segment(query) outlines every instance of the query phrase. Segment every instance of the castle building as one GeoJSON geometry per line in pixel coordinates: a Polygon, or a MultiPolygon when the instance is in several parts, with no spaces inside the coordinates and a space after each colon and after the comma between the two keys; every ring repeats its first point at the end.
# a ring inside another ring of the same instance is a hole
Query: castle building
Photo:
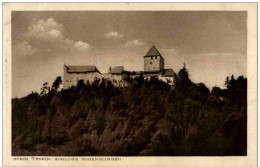
{"type": "Polygon", "coordinates": [[[79,80],[83,80],[84,82],[89,81],[90,83],[92,82],[97,78],[101,79],[103,78],[111,80],[114,85],[119,86],[124,86],[127,84],[124,80],[125,78],[129,76],[133,78],[138,76],[142,73],[145,78],[149,79],[152,77],[156,77],[161,80],[171,85],[173,85],[173,81],[174,71],[171,69],[164,69],[164,59],[160,53],[155,46],[151,46],[153,47],[148,51],[144,57],[144,71],[137,71],[129,72],[131,71],[126,71],[123,66],[116,66],[112,68],[110,67],[108,73],[105,73],[101,74],[99,70],[94,66],[87,65],[81,66],[74,66],[64,65],[64,67],[63,88],[66,89],[72,86],[76,86],[79,80]]]}
{"type": "Polygon", "coordinates": [[[95,78],[100,78],[102,75],[98,69],[97,70],[96,66],[92,66],[88,65],[84,66],[70,66],[64,65],[64,71],[63,84],[63,88],[66,89],[74,85],[75,86],[76,86],[79,80],[90,81],[90,82],[94,81],[95,78]]]}
{"type": "Polygon", "coordinates": [[[152,47],[147,53],[144,57],[144,69],[145,73],[147,71],[162,71],[164,68],[164,59],[159,52],[155,46],[152,46],[152,47]]]}
{"type": "Polygon", "coordinates": [[[164,59],[160,53],[155,46],[151,46],[153,47],[148,51],[144,57],[144,69],[143,73],[144,77],[148,78],[153,77],[157,77],[162,80],[165,81],[167,81],[167,83],[173,83],[173,79],[174,71],[171,69],[165,69],[164,66],[164,59]]]}
{"type": "Polygon", "coordinates": [[[116,66],[112,68],[109,68],[109,73],[106,73],[102,74],[102,78],[108,79],[112,81],[112,82],[115,86],[119,86],[120,87],[125,86],[127,85],[126,81],[123,80],[127,78],[127,77],[131,75],[131,72],[129,71],[124,70],[124,67],[122,66],[116,66]]]}

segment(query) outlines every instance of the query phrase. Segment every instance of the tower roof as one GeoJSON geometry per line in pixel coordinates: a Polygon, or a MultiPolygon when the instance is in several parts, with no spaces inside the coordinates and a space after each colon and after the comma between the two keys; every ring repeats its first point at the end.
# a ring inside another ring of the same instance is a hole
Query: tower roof
{"type": "Polygon", "coordinates": [[[153,45],[149,51],[148,51],[144,57],[157,56],[161,56],[163,58],[160,53],[154,45],[153,45]]]}

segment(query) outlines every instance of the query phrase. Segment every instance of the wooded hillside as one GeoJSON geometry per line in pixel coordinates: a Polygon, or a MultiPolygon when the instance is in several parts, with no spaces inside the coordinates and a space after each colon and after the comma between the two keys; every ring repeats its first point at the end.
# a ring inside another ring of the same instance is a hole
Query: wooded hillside
{"type": "Polygon", "coordinates": [[[135,79],[127,79],[129,87],[114,87],[110,80],[96,80],[91,84],[80,81],[77,86],[66,90],[56,91],[61,81],[59,77],[50,89],[45,85],[42,90],[42,94],[32,93],[25,97],[12,99],[12,156],[28,155],[85,156],[89,155],[132,156],[148,155],[167,156],[178,156],[205,155],[209,156],[220,155],[247,155],[247,79],[241,76],[236,79],[232,76],[224,79],[226,88],[214,87],[211,91],[202,83],[195,84],[190,80],[187,69],[183,67],[174,78],[174,88],[155,78],[148,81],[141,76],[135,79]]]}

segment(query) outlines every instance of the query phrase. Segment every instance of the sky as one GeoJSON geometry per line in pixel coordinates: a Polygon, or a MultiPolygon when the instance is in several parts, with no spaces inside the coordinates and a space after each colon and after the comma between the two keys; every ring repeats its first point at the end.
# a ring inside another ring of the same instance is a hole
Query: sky
{"type": "Polygon", "coordinates": [[[40,92],[43,82],[49,82],[50,86],[54,81],[57,76],[63,76],[63,65],[94,65],[103,73],[107,73],[110,66],[123,65],[125,70],[136,71],[143,70],[143,57],[154,44],[165,59],[165,68],[172,68],[177,74],[185,62],[191,80],[196,83],[204,83],[210,88],[217,86],[223,88],[225,87],[224,82],[226,77],[234,74],[235,78],[241,75],[247,76],[247,12],[197,11],[84,11],[70,12],[66,11],[52,12],[34,12],[12,11],[12,97],[21,97],[25,96],[33,91],[40,92]]]}

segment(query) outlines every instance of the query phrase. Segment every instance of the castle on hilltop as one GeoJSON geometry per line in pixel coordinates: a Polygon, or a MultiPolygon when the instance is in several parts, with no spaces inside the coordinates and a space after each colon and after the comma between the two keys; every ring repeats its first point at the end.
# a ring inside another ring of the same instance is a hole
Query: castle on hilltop
{"type": "Polygon", "coordinates": [[[125,86],[127,83],[123,80],[129,76],[132,78],[134,78],[138,76],[142,73],[144,77],[145,78],[149,79],[152,77],[156,77],[161,80],[171,85],[173,84],[173,79],[174,71],[171,69],[164,69],[164,59],[160,53],[155,46],[151,46],[153,47],[148,51],[144,57],[144,71],[126,71],[123,66],[116,66],[112,68],[109,68],[109,72],[107,73],[102,74],[95,66],[86,65],[82,66],[72,66],[64,65],[64,67],[63,88],[66,89],[77,84],[79,80],[83,80],[84,82],[89,81],[90,83],[94,81],[97,77],[101,79],[103,78],[111,80],[113,84],[117,85],[118,86],[125,86]]]}

